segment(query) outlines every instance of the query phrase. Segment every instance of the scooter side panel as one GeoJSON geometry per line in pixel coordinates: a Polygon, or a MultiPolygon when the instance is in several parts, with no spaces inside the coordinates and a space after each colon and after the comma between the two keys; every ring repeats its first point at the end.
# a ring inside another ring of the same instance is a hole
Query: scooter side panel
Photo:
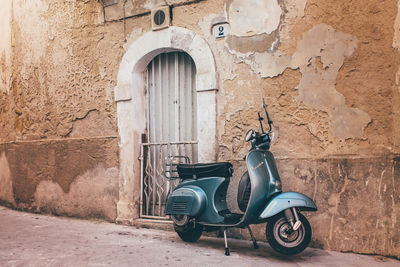
{"type": "Polygon", "coordinates": [[[316,211],[317,208],[313,200],[306,196],[300,193],[294,192],[286,192],[278,195],[271,200],[260,215],[258,219],[263,219],[271,217],[288,208],[295,207],[305,210],[312,211],[316,211]]]}
{"type": "Polygon", "coordinates": [[[168,199],[167,203],[166,212],[167,215],[172,214],[176,214],[196,216],[203,212],[206,206],[207,202],[207,197],[204,191],[200,187],[194,186],[185,186],[187,187],[180,188],[174,191],[168,199]]]}
{"type": "Polygon", "coordinates": [[[202,221],[212,223],[220,223],[225,219],[217,212],[226,208],[226,203],[216,203],[216,191],[221,187],[223,183],[230,182],[226,178],[220,177],[210,177],[196,180],[186,180],[180,183],[168,199],[167,202],[167,209],[166,214],[180,214],[189,215],[195,217],[198,221],[202,221]],[[174,204],[181,201],[187,203],[188,206],[191,205],[195,206],[197,201],[195,196],[185,196],[185,198],[177,199],[175,193],[182,190],[187,190],[193,187],[199,188],[205,195],[205,207],[201,209],[198,213],[190,212],[185,211],[185,213],[178,211],[173,211],[173,205],[180,205],[178,204],[174,204]]]}

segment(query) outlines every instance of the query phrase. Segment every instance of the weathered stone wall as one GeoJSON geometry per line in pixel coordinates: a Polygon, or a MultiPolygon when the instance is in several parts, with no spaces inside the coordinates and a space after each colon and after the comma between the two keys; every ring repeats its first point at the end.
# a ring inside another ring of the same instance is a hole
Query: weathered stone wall
{"type": "Polygon", "coordinates": [[[110,34],[117,34],[114,38],[104,38],[104,33],[101,27],[101,8],[96,1],[6,1],[5,8],[0,10],[8,16],[2,16],[2,36],[10,37],[1,40],[1,74],[0,153],[1,157],[0,172],[0,197],[3,203],[22,209],[83,217],[99,217],[114,221],[116,217],[116,204],[118,200],[119,177],[118,151],[115,104],[113,100],[113,86],[119,58],[122,52],[120,47],[125,40],[111,29],[110,34]],[[104,52],[114,45],[116,48],[109,58],[103,56],[104,52]]]}
{"type": "MultiPolygon", "coordinates": [[[[400,256],[397,231],[400,200],[397,195],[399,174],[398,169],[399,92],[396,77],[399,55],[394,43],[394,32],[399,30],[399,26],[394,24],[397,11],[396,1],[382,3],[366,2],[361,5],[339,1],[277,1],[284,11],[280,18],[270,17],[266,19],[280,20],[280,24],[274,23],[275,31],[263,32],[267,27],[256,27],[238,15],[231,19],[241,19],[241,27],[247,24],[248,29],[230,33],[224,46],[239,64],[233,67],[232,75],[224,81],[220,96],[220,159],[235,159],[241,168],[234,178],[239,179],[244,166],[240,159],[247,149],[242,140],[243,133],[249,128],[257,127],[256,112],[261,106],[260,96],[265,97],[269,110],[280,129],[280,137],[272,149],[277,158],[284,189],[303,192],[313,198],[320,211],[309,214],[314,232],[314,245],[329,249],[400,256]]],[[[226,13],[246,11],[251,8],[239,1],[231,1],[232,5],[225,5],[226,13]]],[[[258,238],[263,238],[264,227],[257,227],[258,238]]],[[[233,208],[237,205],[233,199],[230,204],[233,208]]],[[[269,14],[266,6],[264,14],[269,14]]],[[[251,6],[255,1],[248,1],[251,6]]],[[[231,196],[235,193],[231,188],[231,196]]]]}
{"type": "Polygon", "coordinates": [[[51,212],[56,214],[83,217],[99,217],[114,221],[116,216],[116,202],[118,198],[118,186],[117,147],[116,140],[109,138],[96,138],[94,139],[73,139],[62,141],[11,142],[0,146],[1,155],[0,160],[0,166],[2,170],[0,177],[0,198],[5,204],[32,211],[51,212]]]}
{"type": "MultiPolygon", "coordinates": [[[[399,213],[398,191],[400,190],[398,180],[400,174],[399,157],[388,156],[386,157],[353,157],[307,158],[289,158],[277,160],[278,168],[282,182],[285,191],[295,191],[304,193],[313,199],[319,208],[317,212],[306,212],[312,226],[313,234],[312,246],[332,250],[372,254],[399,256],[399,234],[396,229],[399,225],[398,217],[399,213]]],[[[253,228],[257,239],[265,240],[265,229],[264,224],[253,228]]],[[[244,170],[242,163],[236,165],[238,172],[234,173],[233,188],[237,186],[238,181],[244,170]]],[[[247,229],[233,231],[234,233],[244,238],[249,238],[247,229]]],[[[234,209],[238,210],[235,200],[231,199],[229,205],[234,209]]],[[[228,189],[233,197],[235,188],[228,189]]]]}
{"type": "MultiPolygon", "coordinates": [[[[275,123],[279,125],[280,135],[272,149],[278,160],[278,166],[285,190],[294,190],[307,194],[316,201],[320,211],[308,214],[314,230],[313,245],[330,249],[400,256],[400,247],[398,231],[399,200],[400,106],[399,72],[400,21],[397,1],[375,1],[257,0],[151,1],[120,1],[115,5],[104,8],[95,0],[51,1],[18,1],[6,0],[0,11],[0,33],[7,38],[0,39],[0,199],[10,205],[76,216],[101,216],[114,221],[118,196],[119,159],[118,155],[116,105],[113,100],[113,91],[120,62],[127,48],[146,32],[151,31],[149,9],[165,4],[172,5],[172,25],[189,29],[206,40],[215,56],[219,81],[217,97],[218,160],[232,160],[237,168],[230,192],[230,207],[235,210],[235,189],[244,165],[242,158],[248,148],[242,137],[248,129],[258,127],[256,113],[261,107],[261,97],[265,98],[275,123]],[[225,20],[230,24],[231,32],[227,37],[215,39],[211,31],[212,22],[225,20]]],[[[263,226],[256,228],[257,236],[264,239],[263,226]]]]}

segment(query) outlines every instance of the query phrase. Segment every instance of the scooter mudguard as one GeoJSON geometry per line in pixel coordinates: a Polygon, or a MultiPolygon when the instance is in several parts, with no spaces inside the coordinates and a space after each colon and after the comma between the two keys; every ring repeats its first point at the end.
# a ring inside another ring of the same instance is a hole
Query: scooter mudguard
{"type": "Polygon", "coordinates": [[[317,208],[313,200],[306,196],[300,193],[294,192],[286,192],[278,195],[271,200],[262,212],[258,219],[265,219],[271,217],[288,208],[295,207],[302,209],[300,210],[312,211],[316,211],[317,208]]]}
{"type": "Polygon", "coordinates": [[[186,186],[175,190],[169,197],[167,201],[166,212],[167,215],[175,214],[195,216],[199,215],[205,209],[207,202],[207,198],[205,193],[200,187],[196,186],[186,186]]]}

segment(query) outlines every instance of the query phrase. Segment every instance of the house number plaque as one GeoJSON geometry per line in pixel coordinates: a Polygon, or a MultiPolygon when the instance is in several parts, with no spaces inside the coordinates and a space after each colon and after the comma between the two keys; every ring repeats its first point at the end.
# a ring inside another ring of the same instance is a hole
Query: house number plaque
{"type": "Polygon", "coordinates": [[[229,34],[230,29],[230,25],[227,23],[219,23],[221,24],[217,24],[213,25],[212,31],[215,38],[220,38],[224,37],[228,34],[229,34]]]}

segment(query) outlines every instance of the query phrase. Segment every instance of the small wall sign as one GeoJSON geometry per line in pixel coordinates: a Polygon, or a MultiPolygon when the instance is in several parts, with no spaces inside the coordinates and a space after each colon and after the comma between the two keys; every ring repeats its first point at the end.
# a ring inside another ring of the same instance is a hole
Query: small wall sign
{"type": "Polygon", "coordinates": [[[230,27],[229,23],[225,22],[226,23],[221,23],[213,25],[212,31],[215,38],[220,38],[225,37],[228,33],[229,35],[230,27]]]}

